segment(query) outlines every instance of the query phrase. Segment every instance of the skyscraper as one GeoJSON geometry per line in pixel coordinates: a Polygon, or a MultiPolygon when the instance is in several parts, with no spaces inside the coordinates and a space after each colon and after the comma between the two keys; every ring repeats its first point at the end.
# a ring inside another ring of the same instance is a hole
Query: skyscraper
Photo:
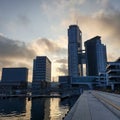
{"type": "Polygon", "coordinates": [[[37,56],[35,60],[34,58],[33,65],[33,82],[39,81],[43,81],[50,82],[51,80],[51,61],[45,56],[37,56]]]}
{"type": "Polygon", "coordinates": [[[105,73],[107,61],[106,50],[106,46],[100,42],[102,41],[100,39],[101,37],[99,36],[97,36],[93,38],[89,40],[88,39],[85,43],[86,57],[86,74],[89,76],[95,76],[100,74],[101,73],[105,73]]]}
{"type": "Polygon", "coordinates": [[[79,54],[82,50],[82,34],[78,26],[76,25],[70,25],[68,31],[68,75],[74,77],[76,77],[80,75],[80,77],[83,73],[82,72],[82,65],[80,66],[79,62],[80,64],[79,54]]]}

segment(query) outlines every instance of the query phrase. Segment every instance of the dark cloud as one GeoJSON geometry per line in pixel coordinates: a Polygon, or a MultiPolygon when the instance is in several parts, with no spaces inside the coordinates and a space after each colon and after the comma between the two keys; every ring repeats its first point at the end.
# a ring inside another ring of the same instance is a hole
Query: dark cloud
{"type": "Polygon", "coordinates": [[[29,46],[27,46],[24,42],[16,41],[11,39],[5,38],[7,37],[0,36],[0,57],[3,58],[13,58],[28,59],[33,58],[36,54],[34,50],[30,49],[29,46]]]}
{"type": "Polygon", "coordinates": [[[117,37],[120,41],[119,37],[120,39],[120,33],[119,35],[120,31],[120,21],[119,23],[120,17],[120,11],[116,11],[115,9],[114,13],[106,14],[103,13],[99,15],[96,19],[98,19],[98,20],[101,24],[104,29],[103,30],[105,33],[108,32],[108,34],[114,38],[116,38],[117,37]]]}
{"type": "Polygon", "coordinates": [[[47,49],[51,52],[53,52],[59,49],[58,45],[49,40],[45,38],[44,38],[37,40],[37,42],[40,46],[45,45],[47,49]]]}
{"type": "Polygon", "coordinates": [[[27,45],[23,42],[13,40],[0,35],[0,69],[4,67],[26,67],[31,68],[29,67],[33,64],[29,62],[32,62],[32,60],[36,55],[35,51],[31,48],[29,48],[29,44],[27,45]]]}
{"type": "Polygon", "coordinates": [[[91,15],[92,16],[86,15],[88,16],[84,15],[83,15],[79,13],[77,13],[79,17],[78,16],[79,20],[79,24],[80,22],[81,24],[80,28],[82,28],[83,36],[87,36],[87,39],[85,38],[86,39],[85,42],[88,38],[89,39],[97,35],[101,36],[102,43],[106,44],[107,48],[108,56],[108,60],[112,60],[114,61],[118,56],[119,58],[119,53],[118,53],[120,46],[120,20],[119,22],[120,18],[120,10],[116,8],[111,4],[110,3],[106,3],[106,5],[104,9],[102,9],[99,11],[91,15]],[[112,57],[109,55],[113,53],[112,57]]]}
{"type": "Polygon", "coordinates": [[[54,61],[57,63],[62,63],[67,64],[68,60],[67,62],[67,59],[61,59],[54,61]]]}
{"type": "Polygon", "coordinates": [[[105,34],[107,34],[110,38],[111,36],[113,40],[114,38],[114,41],[119,42],[120,42],[120,21],[119,23],[120,17],[120,10],[116,8],[109,2],[108,2],[106,6],[106,7],[102,13],[101,11],[101,15],[100,13],[96,18],[102,27],[105,34]]]}
{"type": "Polygon", "coordinates": [[[97,21],[98,21],[98,30],[100,27],[102,32],[101,33],[103,34],[103,38],[106,42],[106,44],[108,51],[107,49],[108,55],[108,60],[111,60],[109,61],[113,60],[114,61],[118,56],[119,58],[119,53],[116,52],[119,52],[120,44],[120,20],[119,22],[120,18],[120,10],[117,9],[110,4],[108,4],[105,10],[94,19],[97,21]],[[104,11],[106,10],[107,12],[104,11]]]}
{"type": "Polygon", "coordinates": [[[61,73],[65,75],[68,75],[68,70],[67,65],[63,64],[61,66],[57,68],[57,72],[61,73]]]}
{"type": "MultiPolygon", "coordinates": [[[[35,55],[39,55],[51,56],[51,58],[58,58],[58,56],[63,55],[66,53],[67,53],[67,49],[64,48],[58,44],[57,43],[57,42],[49,40],[44,38],[42,39],[34,40],[33,42],[29,43],[25,43],[17,40],[13,40],[6,37],[4,37],[1,33],[0,38],[0,70],[4,67],[25,67],[29,68],[31,74],[32,70],[33,59],[37,56],[35,55]]],[[[60,59],[62,60],[57,60],[56,63],[61,63],[60,69],[59,67],[57,70],[59,72],[65,74],[67,74],[67,66],[62,63],[65,63],[66,65],[67,60],[65,59],[60,59]]],[[[55,67],[54,69],[56,69],[55,67]]]]}
{"type": "MultiPolygon", "coordinates": [[[[63,56],[66,52],[67,54],[67,49],[64,48],[57,43],[58,42],[52,41],[44,38],[42,39],[32,41],[34,42],[29,43],[25,43],[17,40],[13,40],[6,37],[4,37],[1,33],[0,38],[0,70],[4,67],[25,67],[29,68],[30,73],[32,73],[32,68],[33,60],[36,56],[37,55],[41,56],[39,55],[51,56],[51,58],[58,58],[59,55],[63,56]]],[[[67,65],[66,67],[67,60],[65,59],[59,59],[61,60],[56,60],[55,64],[56,63],[60,63],[61,66],[57,69],[57,71],[63,74],[67,74],[67,65]]],[[[56,69],[55,67],[54,69],[56,69]]]]}
{"type": "Polygon", "coordinates": [[[92,33],[100,34],[100,36],[102,35],[114,38],[114,39],[118,38],[120,42],[120,33],[119,35],[120,31],[120,21],[119,23],[120,17],[120,9],[116,8],[111,3],[107,1],[107,2],[104,8],[97,12],[92,14],[93,15],[83,15],[79,13],[77,13],[79,20],[79,24],[80,22],[82,27],[83,25],[83,29],[85,29],[87,33],[89,29],[89,33],[94,34],[92,33]],[[91,30],[92,28],[92,32],[91,30]]]}
{"type": "Polygon", "coordinates": [[[53,41],[49,40],[45,38],[41,38],[43,39],[38,39],[36,42],[39,47],[40,45],[40,48],[44,48],[46,51],[46,53],[58,54],[62,54],[67,53],[67,49],[60,47],[60,45],[59,45],[53,41]]]}

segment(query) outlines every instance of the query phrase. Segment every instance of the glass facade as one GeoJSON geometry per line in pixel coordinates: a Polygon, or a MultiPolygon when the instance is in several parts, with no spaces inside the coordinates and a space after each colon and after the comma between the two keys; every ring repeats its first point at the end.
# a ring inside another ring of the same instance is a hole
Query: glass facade
{"type": "Polygon", "coordinates": [[[28,69],[26,68],[3,68],[2,71],[2,82],[27,82],[28,80],[28,69]]]}
{"type": "Polygon", "coordinates": [[[107,70],[109,81],[110,82],[120,82],[120,58],[114,62],[109,62],[107,66],[107,70]]]}
{"type": "Polygon", "coordinates": [[[82,49],[82,45],[81,32],[78,26],[76,25],[71,25],[70,27],[69,25],[68,34],[68,72],[69,76],[80,76],[82,71],[81,70],[80,66],[79,68],[79,62],[80,64],[79,59],[79,55],[78,55],[79,53],[82,49]]]}
{"type": "Polygon", "coordinates": [[[106,52],[106,46],[101,43],[100,36],[97,36],[93,38],[89,40],[88,39],[85,43],[86,57],[86,72],[88,76],[96,76],[102,73],[105,73],[107,61],[106,52]]]}
{"type": "Polygon", "coordinates": [[[49,59],[45,56],[37,56],[35,60],[34,58],[33,65],[33,81],[46,81],[50,82],[51,80],[51,63],[49,59]]]}

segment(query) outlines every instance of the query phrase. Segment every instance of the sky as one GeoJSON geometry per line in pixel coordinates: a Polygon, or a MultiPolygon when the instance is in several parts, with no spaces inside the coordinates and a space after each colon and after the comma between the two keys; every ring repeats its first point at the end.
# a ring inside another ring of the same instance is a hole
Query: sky
{"type": "Polygon", "coordinates": [[[119,57],[120,49],[120,0],[0,0],[0,75],[3,67],[25,67],[29,68],[29,81],[32,81],[33,59],[37,56],[48,56],[52,63],[52,80],[57,80],[57,76],[63,75],[67,75],[67,51],[68,43],[67,30],[70,26],[68,25],[77,24],[82,32],[82,36],[83,46],[84,48],[84,41],[89,39],[98,35],[101,36],[102,43],[106,45],[107,49],[107,55],[108,61],[115,61],[119,57]]]}

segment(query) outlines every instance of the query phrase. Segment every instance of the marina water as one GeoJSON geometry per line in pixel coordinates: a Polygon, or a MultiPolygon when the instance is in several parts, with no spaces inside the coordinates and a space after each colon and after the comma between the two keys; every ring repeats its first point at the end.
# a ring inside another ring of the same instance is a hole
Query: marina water
{"type": "Polygon", "coordinates": [[[29,101],[25,98],[14,98],[0,99],[0,120],[62,120],[62,119],[67,113],[76,101],[78,97],[76,96],[77,97],[65,98],[67,99],[53,98],[39,98],[33,99],[29,101]]]}

